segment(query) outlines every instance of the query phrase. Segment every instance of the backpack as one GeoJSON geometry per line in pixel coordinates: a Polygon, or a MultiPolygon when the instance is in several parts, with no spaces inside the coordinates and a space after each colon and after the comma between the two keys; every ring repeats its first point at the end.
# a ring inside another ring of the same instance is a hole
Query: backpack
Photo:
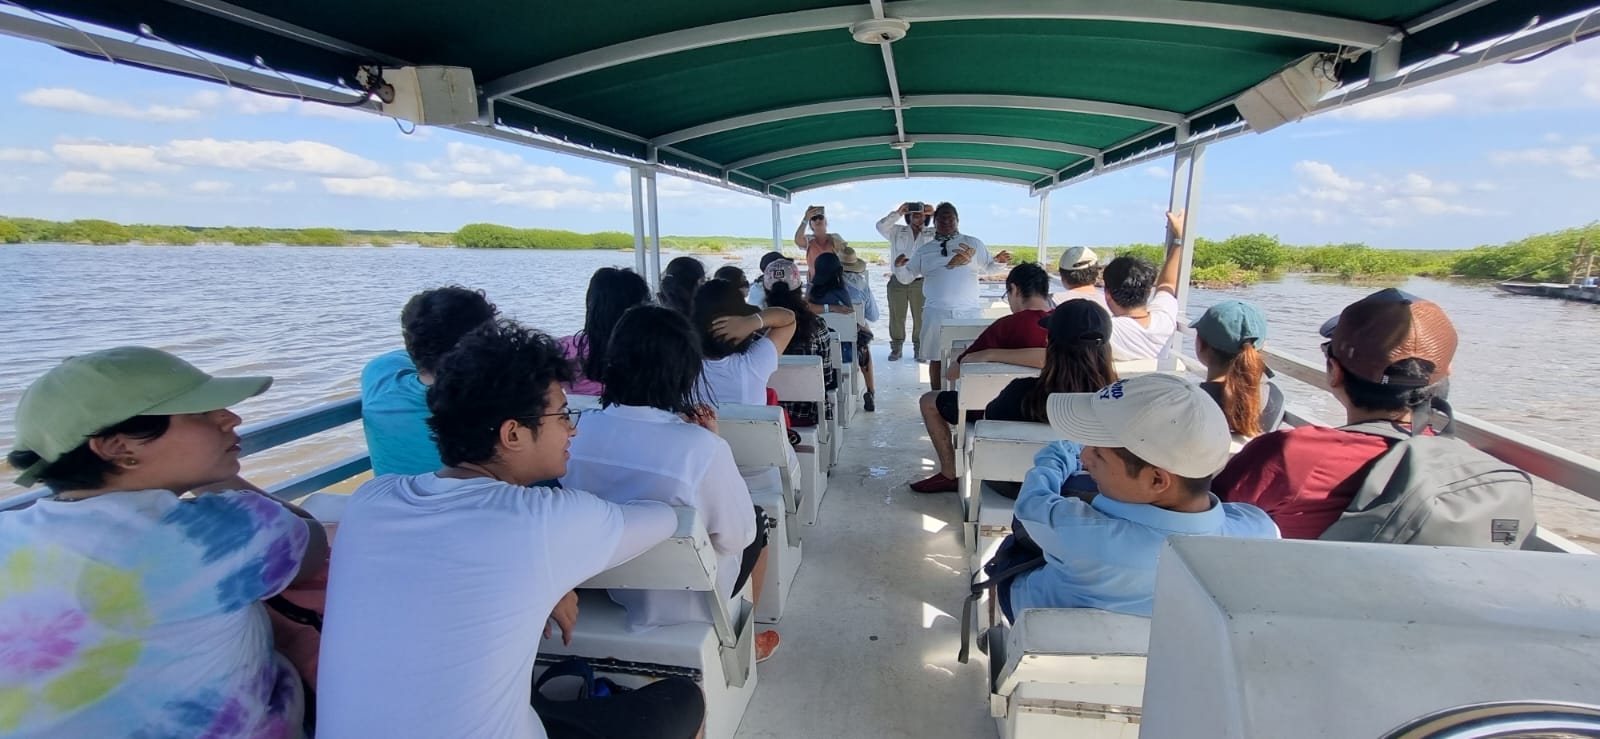
{"type": "MultiPolygon", "coordinates": [[[[957,660],[964,665],[968,662],[973,610],[985,592],[991,593],[991,605],[997,605],[1008,619],[1013,618],[1010,600],[1010,588],[1016,577],[1044,566],[1046,562],[1043,552],[1033,541],[1020,521],[1013,517],[1012,533],[1003,539],[992,558],[982,567],[986,580],[971,583],[970,592],[963,605],[961,620],[961,642],[957,660]]],[[[980,650],[986,646],[980,641],[980,650]]]]}
{"type": "MultiPolygon", "coordinates": [[[[1419,435],[1432,408],[1423,408],[1411,431],[1387,420],[1347,425],[1343,430],[1382,437],[1390,441],[1389,448],[1367,466],[1365,478],[1341,517],[1318,538],[1323,540],[1518,549],[1536,530],[1530,475],[1475,448],[1451,434],[1453,420],[1435,435],[1419,435]]],[[[1434,406],[1448,414],[1449,406],[1435,398],[1434,406]]]]}

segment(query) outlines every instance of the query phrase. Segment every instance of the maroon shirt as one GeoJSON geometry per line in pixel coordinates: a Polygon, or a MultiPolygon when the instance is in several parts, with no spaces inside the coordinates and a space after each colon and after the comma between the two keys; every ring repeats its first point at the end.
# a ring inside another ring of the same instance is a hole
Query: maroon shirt
{"type": "Polygon", "coordinates": [[[993,349],[1009,349],[1042,348],[1046,346],[1048,332],[1040,323],[1050,312],[1041,310],[1023,310],[997,319],[978,336],[957,359],[958,363],[972,352],[993,349]]]}
{"type": "Polygon", "coordinates": [[[1319,426],[1304,426],[1264,434],[1248,442],[1216,477],[1211,488],[1223,501],[1252,504],[1265,510],[1278,526],[1283,538],[1316,539],[1338,519],[1354,497],[1364,479],[1363,471],[1371,461],[1388,449],[1388,442],[1379,436],[1319,426]]]}

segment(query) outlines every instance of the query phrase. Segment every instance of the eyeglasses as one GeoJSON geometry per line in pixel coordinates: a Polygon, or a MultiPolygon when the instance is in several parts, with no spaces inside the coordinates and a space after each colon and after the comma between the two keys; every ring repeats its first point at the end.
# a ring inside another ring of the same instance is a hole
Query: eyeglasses
{"type": "MultiPolygon", "coordinates": [[[[592,409],[574,409],[567,407],[557,412],[542,414],[534,416],[528,416],[512,417],[512,420],[517,420],[525,425],[529,425],[525,421],[540,419],[548,417],[558,417],[567,422],[570,426],[576,428],[582,415],[592,409]]],[[[498,425],[492,427],[498,429],[498,425]]]]}
{"type": "Polygon", "coordinates": [[[1321,349],[1327,359],[1332,359],[1331,352],[1331,346],[1332,340],[1321,343],[1321,349]]]}
{"type": "Polygon", "coordinates": [[[821,215],[813,215],[809,220],[812,222],[820,221],[825,219],[825,216],[821,215]]]}

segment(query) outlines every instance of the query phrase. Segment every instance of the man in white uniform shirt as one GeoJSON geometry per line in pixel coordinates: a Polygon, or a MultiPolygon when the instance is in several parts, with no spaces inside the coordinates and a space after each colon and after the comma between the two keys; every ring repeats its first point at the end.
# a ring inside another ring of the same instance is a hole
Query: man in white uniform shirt
{"type": "MultiPolygon", "coordinates": [[[[932,239],[934,233],[927,225],[932,213],[931,206],[920,202],[907,202],[877,221],[876,229],[890,244],[890,265],[894,264],[901,255],[910,255],[920,245],[932,239]],[[903,216],[905,224],[897,223],[903,216]]],[[[901,282],[890,275],[887,288],[891,343],[888,361],[901,360],[905,333],[905,320],[909,309],[912,320],[912,338],[915,355],[921,343],[922,320],[921,316],[924,305],[923,280],[920,276],[908,284],[901,282]]]]}
{"type": "Polygon", "coordinates": [[[978,302],[978,280],[997,265],[1009,263],[1011,256],[1007,251],[991,256],[983,241],[959,232],[959,216],[954,205],[947,202],[938,205],[934,213],[934,234],[932,239],[917,246],[911,254],[896,256],[894,263],[894,277],[904,285],[922,277],[925,303],[922,315],[921,344],[917,349],[917,360],[930,362],[930,384],[936,392],[940,386],[939,332],[942,322],[949,318],[981,318],[982,310],[978,302]]]}

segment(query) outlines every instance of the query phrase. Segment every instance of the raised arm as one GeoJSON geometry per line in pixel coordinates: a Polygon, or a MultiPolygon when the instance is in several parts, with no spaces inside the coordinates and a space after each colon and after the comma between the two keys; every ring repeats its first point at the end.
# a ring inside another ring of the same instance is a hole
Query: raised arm
{"type": "Polygon", "coordinates": [[[881,218],[877,221],[876,228],[879,233],[886,239],[892,241],[897,223],[904,217],[905,211],[905,205],[903,202],[900,207],[881,218]]]}
{"type": "Polygon", "coordinates": [[[756,332],[764,328],[768,329],[767,338],[774,343],[781,355],[794,335],[796,319],[794,312],[786,307],[767,307],[756,314],[745,316],[723,316],[713,320],[711,328],[714,336],[736,343],[741,342],[756,332]]]}
{"type": "Polygon", "coordinates": [[[1176,298],[1182,258],[1184,229],[1186,224],[1186,214],[1182,211],[1166,213],[1167,229],[1166,256],[1158,274],[1157,282],[1154,291],[1159,292],[1164,290],[1176,298]]]}
{"type": "Polygon", "coordinates": [[[1043,369],[1046,355],[1046,349],[1042,347],[1025,348],[1005,349],[1001,348],[987,349],[968,353],[961,358],[960,363],[996,362],[1043,369]]]}

